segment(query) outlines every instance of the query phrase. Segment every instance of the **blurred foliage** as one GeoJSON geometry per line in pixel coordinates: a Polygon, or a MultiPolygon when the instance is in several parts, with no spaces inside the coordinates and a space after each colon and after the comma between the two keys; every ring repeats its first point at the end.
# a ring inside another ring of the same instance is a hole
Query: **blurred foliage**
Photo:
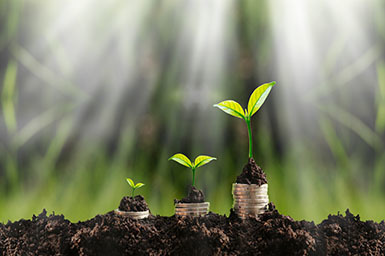
{"type": "MultiPolygon", "coordinates": [[[[0,2],[0,82],[1,86],[0,141],[0,221],[28,218],[44,209],[63,214],[72,221],[83,220],[116,208],[121,198],[130,193],[125,180],[128,176],[148,184],[140,193],[144,195],[153,214],[173,215],[173,198],[183,198],[191,175],[186,175],[187,170],[167,162],[168,157],[177,151],[193,157],[200,153],[216,156],[219,160],[197,173],[198,187],[204,190],[214,212],[228,214],[232,204],[231,186],[247,161],[247,130],[244,124],[222,115],[211,105],[229,97],[245,104],[253,89],[262,82],[277,80],[277,84],[266,103],[253,120],[254,156],[268,176],[270,197],[280,211],[295,218],[319,221],[331,214],[348,209],[366,219],[382,220],[385,213],[385,150],[385,78],[384,49],[385,43],[383,1],[370,2],[374,10],[372,31],[375,44],[341,71],[335,72],[341,47],[331,45],[324,72],[334,73],[329,83],[317,85],[299,100],[293,96],[293,101],[304,101],[317,111],[317,123],[306,123],[296,135],[290,132],[289,122],[283,114],[282,87],[291,87],[277,78],[274,46],[268,1],[245,0],[233,3],[224,20],[229,20],[221,37],[226,43],[226,58],[216,60],[213,64],[223,63],[218,73],[210,61],[217,56],[209,53],[221,46],[215,44],[199,58],[191,53],[205,49],[191,47],[200,34],[181,21],[180,9],[187,8],[177,1],[126,3],[115,1],[109,5],[102,4],[84,13],[93,13],[85,17],[72,16],[53,1],[6,0],[0,2]],[[359,75],[366,70],[370,73],[371,81],[359,75]],[[68,49],[79,49],[72,56],[68,49]],[[125,46],[126,41],[133,42],[131,47],[125,46]],[[50,23],[57,25],[48,30],[50,23]],[[202,62],[209,63],[201,69],[202,62]]],[[[193,13],[190,18],[200,26],[202,20],[193,13]]],[[[74,9],[77,1],[70,1],[74,9]]]]}

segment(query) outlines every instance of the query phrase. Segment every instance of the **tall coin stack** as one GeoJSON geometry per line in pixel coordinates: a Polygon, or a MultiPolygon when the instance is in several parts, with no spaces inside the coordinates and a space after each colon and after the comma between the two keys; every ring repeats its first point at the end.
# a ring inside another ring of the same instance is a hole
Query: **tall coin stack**
{"type": "Polygon", "coordinates": [[[205,202],[201,203],[176,203],[175,206],[175,214],[178,216],[192,216],[194,217],[203,216],[207,214],[209,210],[210,203],[208,202],[205,202]]]}
{"type": "Polygon", "coordinates": [[[268,184],[264,184],[260,186],[253,184],[243,184],[233,183],[232,193],[233,195],[233,208],[235,212],[241,219],[245,219],[251,215],[256,216],[265,212],[266,211],[269,200],[267,192],[268,192],[268,184]]]}

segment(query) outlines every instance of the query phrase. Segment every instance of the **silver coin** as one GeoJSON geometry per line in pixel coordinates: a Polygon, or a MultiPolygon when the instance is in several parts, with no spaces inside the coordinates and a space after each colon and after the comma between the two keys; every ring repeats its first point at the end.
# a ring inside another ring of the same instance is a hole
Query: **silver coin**
{"type": "Polygon", "coordinates": [[[204,207],[200,208],[175,208],[175,211],[207,211],[208,209],[208,207],[204,207]]]}
{"type": "Polygon", "coordinates": [[[242,193],[267,193],[268,190],[266,189],[234,189],[230,192],[235,193],[239,193],[237,194],[242,193]]]}
{"type": "Polygon", "coordinates": [[[233,200],[248,200],[252,201],[255,200],[253,201],[260,200],[269,200],[269,197],[267,196],[233,196],[233,200]]]}
{"type": "Polygon", "coordinates": [[[268,195],[233,195],[233,199],[257,199],[268,198],[268,195]]]}
{"type": "Polygon", "coordinates": [[[269,194],[266,192],[248,192],[244,193],[234,192],[231,194],[234,196],[265,196],[269,194]]]}
{"type": "Polygon", "coordinates": [[[188,216],[195,217],[204,216],[208,213],[198,213],[195,212],[191,213],[176,213],[177,216],[188,216]]]}
{"type": "Polygon", "coordinates": [[[234,205],[245,206],[253,206],[262,205],[264,206],[268,204],[270,202],[266,201],[263,201],[265,202],[255,202],[251,203],[247,202],[233,202],[234,205]]]}
{"type": "Polygon", "coordinates": [[[208,212],[208,211],[207,207],[206,209],[181,209],[183,210],[179,209],[175,209],[175,212],[208,212]]]}
{"type": "Polygon", "coordinates": [[[247,186],[233,186],[232,189],[235,190],[268,190],[268,186],[255,186],[249,185],[247,186]]]}
{"type": "Polygon", "coordinates": [[[261,196],[249,197],[233,197],[234,200],[243,201],[248,201],[253,202],[251,201],[265,200],[269,200],[269,198],[266,194],[265,196],[261,196]]]}
{"type": "Polygon", "coordinates": [[[256,189],[262,188],[266,189],[268,188],[268,184],[263,184],[260,186],[259,186],[255,184],[245,184],[233,183],[233,189],[239,188],[256,189]]]}
{"type": "Polygon", "coordinates": [[[187,208],[196,207],[209,207],[210,205],[210,203],[208,202],[205,202],[201,203],[176,203],[175,206],[177,208],[184,208],[189,207],[187,208]]]}
{"type": "Polygon", "coordinates": [[[149,210],[145,211],[141,211],[137,212],[131,211],[127,212],[125,211],[121,211],[118,209],[117,208],[114,212],[119,215],[129,217],[133,219],[143,219],[148,217],[149,215],[149,210]]]}
{"type": "Polygon", "coordinates": [[[268,192],[268,190],[266,189],[252,190],[248,189],[243,190],[235,189],[237,190],[232,190],[232,194],[236,193],[237,194],[242,194],[257,193],[263,193],[267,194],[268,192]]]}
{"type": "Polygon", "coordinates": [[[246,206],[234,205],[234,207],[232,208],[239,210],[245,210],[249,211],[253,210],[253,211],[255,210],[266,209],[266,206],[262,205],[254,206],[246,206]]]}
{"type": "Polygon", "coordinates": [[[200,214],[207,213],[208,213],[207,209],[206,211],[176,211],[175,213],[185,214],[194,213],[200,214]]]}
{"type": "Polygon", "coordinates": [[[233,207],[235,209],[243,209],[248,210],[261,209],[265,209],[266,207],[267,206],[263,204],[257,205],[251,205],[253,206],[247,205],[238,205],[234,204],[233,207]]]}

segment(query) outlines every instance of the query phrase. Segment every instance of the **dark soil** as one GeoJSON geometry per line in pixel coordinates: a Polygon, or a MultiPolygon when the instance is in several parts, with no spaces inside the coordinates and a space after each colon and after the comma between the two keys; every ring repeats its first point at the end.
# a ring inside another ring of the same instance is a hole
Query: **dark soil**
{"type": "Polygon", "coordinates": [[[174,199],[174,203],[201,203],[205,201],[205,197],[203,191],[199,190],[193,186],[190,186],[188,192],[188,196],[180,200],[174,199]]]}
{"type": "Polygon", "coordinates": [[[127,196],[123,197],[121,201],[120,200],[119,210],[122,211],[132,211],[136,212],[141,211],[145,211],[149,210],[148,206],[143,196],[139,195],[138,195],[134,197],[129,197],[127,196]]]}
{"type": "Polygon", "coordinates": [[[305,221],[295,221],[290,217],[282,215],[270,204],[270,210],[257,218],[253,218],[243,221],[236,217],[232,211],[229,217],[210,213],[205,217],[194,218],[173,216],[169,217],[153,216],[143,220],[135,220],[109,212],[104,215],[99,215],[85,222],[73,223],[67,220],[61,215],[51,215],[47,217],[45,211],[37,217],[33,216],[32,220],[22,220],[4,225],[0,223],[0,255],[151,255],[384,255],[385,235],[385,222],[377,223],[371,221],[361,222],[359,216],[354,216],[347,209],[345,217],[339,214],[330,216],[319,225],[305,221]]]}
{"type": "Polygon", "coordinates": [[[262,169],[256,164],[254,159],[253,158],[249,158],[248,163],[244,166],[243,171],[237,178],[236,181],[237,183],[246,184],[256,184],[259,186],[265,184],[267,184],[267,180],[266,175],[262,169]]]}

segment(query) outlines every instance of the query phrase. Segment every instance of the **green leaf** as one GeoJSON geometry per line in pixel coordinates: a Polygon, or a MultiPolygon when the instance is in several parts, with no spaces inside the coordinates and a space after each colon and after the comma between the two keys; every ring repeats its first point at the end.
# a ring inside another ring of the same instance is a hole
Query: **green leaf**
{"type": "Polygon", "coordinates": [[[218,107],[219,108],[223,111],[233,116],[243,119],[245,119],[245,114],[240,104],[235,101],[231,100],[226,100],[214,105],[214,107],[218,107]]]}
{"type": "Polygon", "coordinates": [[[135,189],[138,188],[142,187],[146,184],[141,183],[137,183],[134,187],[135,189]]]}
{"type": "Polygon", "coordinates": [[[249,117],[253,116],[259,109],[263,104],[270,92],[272,88],[276,83],[274,80],[273,82],[267,83],[264,84],[256,88],[249,98],[248,107],[248,109],[249,117]]]}
{"type": "Polygon", "coordinates": [[[187,167],[193,168],[191,167],[193,167],[191,162],[189,158],[184,155],[180,153],[178,153],[174,155],[167,160],[173,160],[187,167]]]}
{"type": "Polygon", "coordinates": [[[132,179],[128,178],[126,180],[131,187],[134,188],[135,188],[135,185],[132,179]]]}
{"type": "Polygon", "coordinates": [[[197,168],[206,164],[207,164],[213,160],[216,160],[216,158],[214,157],[203,155],[198,156],[195,160],[194,165],[197,168]]]}

